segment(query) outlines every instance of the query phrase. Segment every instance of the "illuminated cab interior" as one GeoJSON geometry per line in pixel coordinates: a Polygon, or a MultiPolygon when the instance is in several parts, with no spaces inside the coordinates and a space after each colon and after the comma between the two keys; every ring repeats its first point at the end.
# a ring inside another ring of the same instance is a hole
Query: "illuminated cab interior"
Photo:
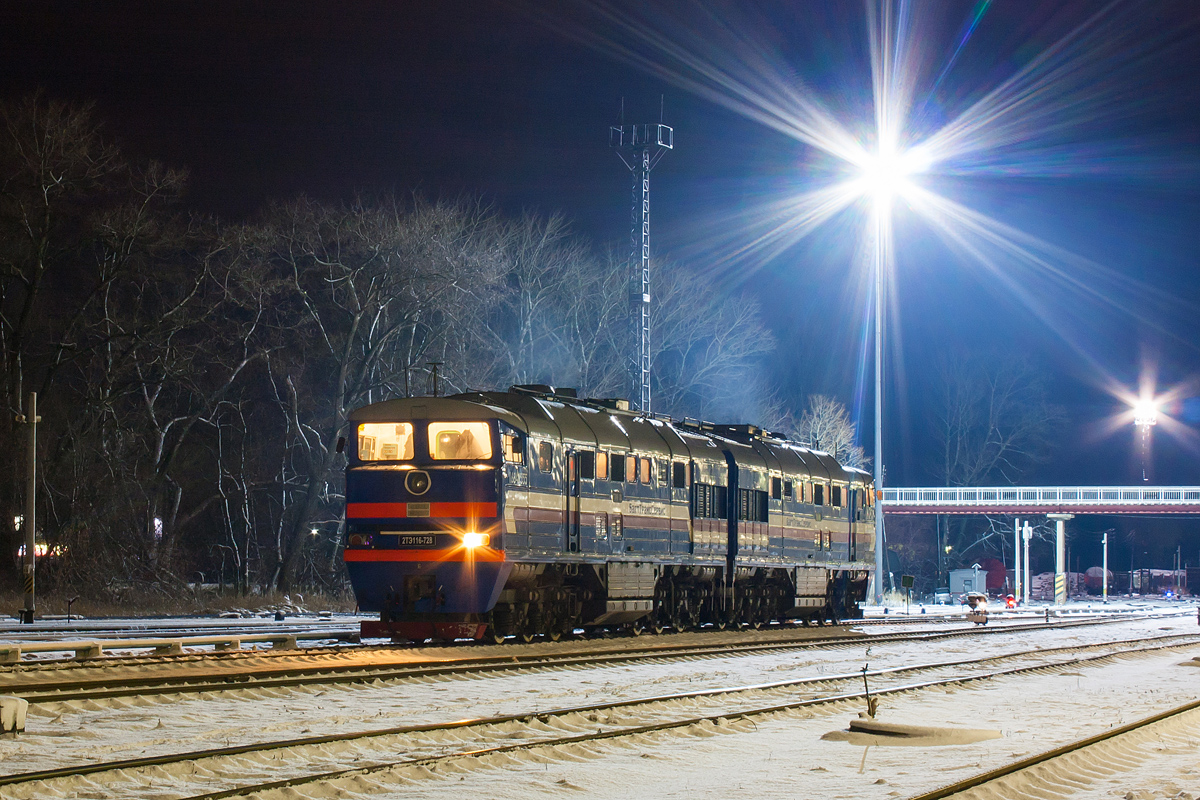
{"type": "MultiPolygon", "coordinates": [[[[425,431],[429,458],[434,461],[486,461],[492,459],[493,451],[490,426],[488,422],[465,421],[429,422],[425,431]]],[[[357,430],[358,460],[362,462],[411,462],[415,459],[417,445],[414,426],[411,422],[360,423],[357,430]]]]}
{"type": "MultiPolygon", "coordinates": [[[[489,461],[493,455],[490,423],[480,421],[435,421],[427,423],[424,431],[429,459],[433,461],[462,462],[478,462],[489,461]]],[[[357,447],[358,461],[366,463],[395,463],[399,469],[413,469],[418,445],[416,436],[417,430],[411,422],[373,422],[359,424],[357,430],[357,447]]],[[[463,546],[469,549],[488,546],[491,538],[487,533],[466,532],[461,537],[463,546]]],[[[354,546],[368,546],[373,542],[370,535],[353,534],[349,543],[354,546]]],[[[506,454],[517,445],[508,441],[516,437],[510,436],[504,441],[506,454]]],[[[474,469],[489,469],[489,464],[473,464],[474,469]]]]}

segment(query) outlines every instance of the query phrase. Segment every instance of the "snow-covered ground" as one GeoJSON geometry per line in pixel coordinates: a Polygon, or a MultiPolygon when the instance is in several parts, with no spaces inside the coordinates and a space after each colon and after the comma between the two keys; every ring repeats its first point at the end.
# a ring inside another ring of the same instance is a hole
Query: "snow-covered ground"
{"type": "MultiPolygon", "coordinates": [[[[760,797],[903,797],[964,776],[1200,697],[1200,669],[1181,665],[1200,653],[1199,646],[1056,672],[992,680],[965,687],[884,698],[881,719],[1000,730],[1003,738],[952,748],[864,747],[820,737],[845,727],[859,705],[804,710],[716,727],[567,748],[551,748],[524,755],[468,760],[430,772],[405,771],[303,791],[302,797],[461,797],[471,793],[489,797],[570,796],[584,793],[598,797],[725,797],[738,791],[760,797]]],[[[396,683],[311,687],[294,689],[34,706],[25,736],[0,742],[0,773],[329,733],[502,714],[526,713],[612,700],[856,672],[869,659],[872,669],[1198,631],[1195,611],[1174,604],[1158,610],[1190,613],[1156,620],[1140,612],[1116,624],[921,642],[870,642],[870,636],[913,625],[866,625],[863,645],[789,652],[396,683]]],[[[332,749],[326,761],[348,767],[363,758],[362,751],[332,749]]],[[[179,777],[179,791],[155,796],[195,795],[202,788],[179,777]]],[[[943,621],[930,625],[941,631],[968,623],[943,621]]],[[[894,677],[880,683],[905,683],[916,678],[894,677]]],[[[1042,654],[1002,664],[1015,667],[1042,654]]],[[[250,772],[270,771],[269,759],[250,772]]]]}

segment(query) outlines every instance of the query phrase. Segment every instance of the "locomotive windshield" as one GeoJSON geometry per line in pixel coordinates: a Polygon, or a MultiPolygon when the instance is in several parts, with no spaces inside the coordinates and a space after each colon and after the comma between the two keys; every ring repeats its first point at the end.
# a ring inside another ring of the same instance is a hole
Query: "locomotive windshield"
{"type": "Polygon", "coordinates": [[[492,447],[489,424],[485,422],[431,422],[428,429],[429,456],[436,460],[482,460],[492,458],[492,447]]]}
{"type": "Polygon", "coordinates": [[[360,461],[392,461],[411,460],[414,456],[414,448],[413,427],[411,423],[363,423],[358,426],[358,456],[360,461]]]}

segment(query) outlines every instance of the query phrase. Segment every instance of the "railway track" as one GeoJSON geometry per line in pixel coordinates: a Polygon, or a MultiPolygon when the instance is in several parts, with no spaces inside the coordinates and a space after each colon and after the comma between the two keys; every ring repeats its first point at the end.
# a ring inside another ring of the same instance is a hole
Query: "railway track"
{"type": "Polygon", "coordinates": [[[199,669],[184,675],[115,675],[104,669],[92,669],[82,678],[55,669],[39,680],[36,671],[26,671],[5,681],[5,691],[24,698],[32,704],[100,700],[158,695],[190,694],[383,681],[394,681],[535,670],[558,669],[761,654],[819,648],[823,649],[913,641],[938,641],[974,636],[991,636],[1110,624],[1124,619],[1091,619],[982,628],[975,627],[944,631],[920,631],[801,639],[789,638],[761,639],[754,641],[673,644],[669,642],[620,650],[604,649],[560,653],[510,654],[449,660],[383,664],[359,663],[334,663],[321,654],[274,656],[240,664],[219,674],[202,663],[199,669]]]}
{"type": "MultiPolygon", "coordinates": [[[[141,664],[182,663],[213,659],[221,661],[264,657],[263,649],[243,649],[185,650],[178,652],[113,653],[106,650],[103,655],[84,658],[77,657],[63,639],[48,635],[65,633],[89,634],[84,642],[95,641],[110,648],[109,640],[156,640],[177,639],[182,648],[204,646],[203,639],[223,634],[230,638],[292,635],[311,640],[323,638],[340,642],[334,645],[321,644],[302,648],[304,654],[382,651],[411,646],[383,643],[359,643],[356,631],[337,623],[271,625],[254,622],[246,626],[207,625],[197,628],[170,628],[123,626],[110,628],[66,629],[48,629],[29,632],[0,631],[0,652],[7,646],[42,645],[56,641],[64,644],[60,651],[67,655],[56,658],[41,658],[13,663],[0,663],[0,674],[35,670],[88,668],[102,664],[115,666],[141,664]]],[[[956,615],[931,615],[926,617],[902,616],[841,621],[839,627],[869,628],[879,626],[927,625],[936,627],[965,624],[964,617],[956,615]]],[[[1189,612],[1176,612],[1165,614],[1105,614],[1097,611],[1086,616],[1054,617],[1057,622],[1144,619],[1184,615],[1189,612]]],[[[1037,625],[1039,620],[1047,622],[1051,619],[1035,615],[997,617],[999,627],[1009,624],[1037,625]]],[[[435,642],[415,645],[421,648],[467,648],[486,645],[457,642],[435,642]]],[[[806,630],[802,626],[781,624],[766,628],[766,634],[806,630]]],[[[716,629],[690,632],[695,635],[720,635],[716,629]]],[[[283,658],[294,657],[295,653],[281,650],[271,654],[283,658]]]]}
{"type": "Polygon", "coordinates": [[[1194,759],[1196,738],[1200,735],[1200,701],[1193,701],[1169,710],[1011,763],[914,797],[909,800],[943,800],[947,798],[1019,797],[1033,800],[1061,798],[1064,786],[1078,789],[1118,773],[1127,772],[1157,758],[1162,750],[1181,751],[1194,759]]]}
{"type": "MultiPolygon", "coordinates": [[[[192,662],[208,659],[223,661],[272,656],[282,658],[295,658],[297,651],[250,649],[226,649],[222,650],[188,650],[181,653],[155,652],[114,654],[106,651],[103,655],[84,659],[68,657],[0,664],[0,675],[11,672],[57,669],[84,669],[104,665],[116,666],[192,662]]],[[[838,627],[873,627],[879,625],[966,625],[962,617],[939,616],[924,618],[865,619],[843,621],[838,627]]],[[[353,642],[349,644],[321,645],[301,648],[304,655],[383,651],[410,649],[409,645],[353,642]]],[[[305,635],[328,634],[326,638],[348,640],[345,630],[322,630],[303,626],[237,630],[234,635],[279,634],[305,635]]],[[[1186,615],[1186,611],[1131,617],[1127,614],[1091,615],[1086,617],[1054,618],[1057,624],[1117,622],[1138,618],[1151,619],[1186,615]]],[[[482,645],[477,643],[435,642],[415,646],[424,649],[467,649],[510,645],[482,645]]],[[[1025,618],[1001,618],[999,627],[1010,627],[1013,623],[1039,627],[1049,619],[1037,616],[1025,618]]],[[[797,625],[775,625],[758,632],[771,636],[813,630],[797,625]]],[[[737,635],[737,632],[705,629],[689,632],[693,636],[737,635]]],[[[192,630],[178,639],[187,648],[189,639],[203,639],[209,631],[192,630]]],[[[96,635],[91,638],[101,642],[127,630],[123,628],[96,635]]],[[[148,631],[147,641],[163,639],[158,630],[148,631]]],[[[589,638],[582,638],[562,641],[565,648],[589,638]]],[[[21,645],[24,641],[0,641],[0,649],[9,644],[21,645]]],[[[74,648],[64,641],[61,652],[71,652],[74,648]]],[[[639,640],[659,642],[664,640],[654,637],[639,640]]],[[[597,639],[610,641],[615,637],[603,636],[597,639]]],[[[35,639],[30,641],[40,644],[48,640],[35,639]]],[[[748,630],[741,633],[751,634],[756,633],[748,630]]]]}
{"type": "MultiPolygon", "coordinates": [[[[607,740],[689,728],[737,730],[755,718],[812,707],[837,707],[863,700],[866,694],[856,688],[864,673],[856,672],[645,697],[521,714],[374,729],[103,762],[79,764],[54,769],[0,776],[0,785],[10,797],[67,796],[80,778],[94,789],[98,783],[117,795],[136,795],[172,775],[170,768],[188,764],[187,774],[176,773],[185,785],[190,775],[219,788],[189,800],[213,800],[374,775],[394,770],[434,769],[450,762],[571,745],[589,745],[607,740]],[[280,772],[293,774],[279,779],[280,772]]],[[[970,684],[1005,677],[1057,671],[1197,645],[1199,632],[1139,640],[1144,647],[1124,648],[1126,641],[1022,651],[979,658],[911,665],[868,671],[866,675],[878,683],[870,692],[873,697],[910,693],[927,689],[970,684]],[[952,670],[952,676],[877,685],[881,680],[952,670]],[[961,674],[966,670],[1022,659],[1036,659],[1036,663],[961,674]],[[1113,650],[1086,657],[1052,658],[1099,647],[1113,650]]]]}

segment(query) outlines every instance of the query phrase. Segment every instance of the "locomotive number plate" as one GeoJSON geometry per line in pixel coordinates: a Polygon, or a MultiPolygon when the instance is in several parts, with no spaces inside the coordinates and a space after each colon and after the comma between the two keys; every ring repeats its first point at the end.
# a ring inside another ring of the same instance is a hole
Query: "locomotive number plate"
{"type": "Polygon", "coordinates": [[[431,534],[402,534],[397,537],[397,544],[401,547],[431,547],[435,545],[435,537],[431,534]]]}

